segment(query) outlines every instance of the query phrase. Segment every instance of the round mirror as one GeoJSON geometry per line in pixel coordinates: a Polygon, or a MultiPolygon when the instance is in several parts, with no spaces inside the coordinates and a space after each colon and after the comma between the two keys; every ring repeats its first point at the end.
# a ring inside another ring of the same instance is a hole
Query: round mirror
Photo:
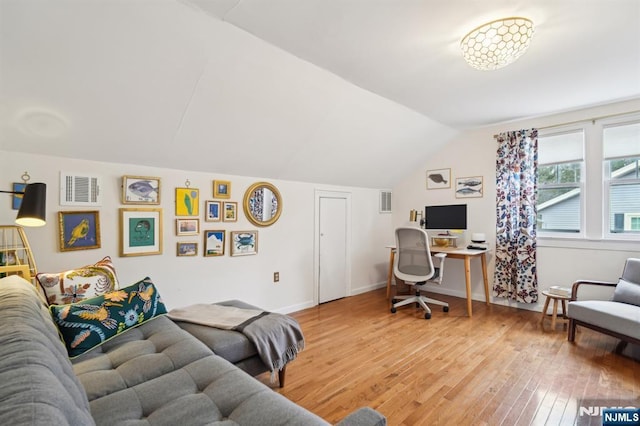
{"type": "Polygon", "coordinates": [[[250,186],[245,193],[243,204],[245,214],[248,220],[257,226],[267,226],[271,225],[277,221],[282,211],[282,199],[280,193],[274,185],[266,182],[259,182],[250,186]]]}

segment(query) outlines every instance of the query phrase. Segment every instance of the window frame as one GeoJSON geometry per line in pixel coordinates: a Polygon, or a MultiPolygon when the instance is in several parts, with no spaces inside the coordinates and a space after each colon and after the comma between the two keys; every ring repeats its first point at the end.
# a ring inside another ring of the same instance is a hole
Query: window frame
{"type": "MultiPolygon", "coordinates": [[[[602,238],[605,240],[640,241],[640,232],[611,232],[610,220],[611,210],[611,204],[610,200],[612,187],[626,185],[640,185],[640,175],[633,179],[626,179],[619,181],[614,181],[610,178],[611,173],[609,169],[608,162],[612,160],[630,158],[640,159],[640,155],[636,155],[625,157],[619,157],[605,158],[605,140],[604,133],[607,128],[638,124],[640,123],[640,114],[628,114],[613,119],[603,120],[600,126],[599,132],[601,139],[601,155],[600,155],[602,178],[602,208],[603,212],[602,219],[602,238]]],[[[627,215],[638,215],[633,211],[632,213],[625,213],[625,222],[627,215]]]]}
{"type": "MultiPolygon", "coordinates": [[[[580,164],[580,179],[578,182],[562,183],[557,183],[541,185],[539,179],[537,190],[559,188],[572,188],[579,189],[580,204],[579,225],[579,231],[575,232],[556,230],[544,230],[541,228],[537,228],[537,236],[542,238],[573,239],[582,239],[585,237],[586,217],[585,211],[586,188],[585,182],[586,164],[586,148],[587,134],[585,126],[581,124],[568,126],[559,126],[552,129],[538,131],[538,139],[566,134],[582,133],[582,155],[580,160],[574,160],[558,162],[544,163],[538,163],[538,179],[539,177],[539,171],[541,167],[578,163],[580,164]]],[[[541,204],[536,201],[536,216],[538,216],[538,208],[541,204]]]]}

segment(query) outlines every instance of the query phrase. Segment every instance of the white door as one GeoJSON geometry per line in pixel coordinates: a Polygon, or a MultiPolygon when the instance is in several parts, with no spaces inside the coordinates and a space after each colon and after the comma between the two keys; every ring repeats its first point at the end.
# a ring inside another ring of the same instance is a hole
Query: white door
{"type": "Polygon", "coordinates": [[[348,280],[349,273],[348,268],[348,199],[344,197],[319,196],[319,220],[319,251],[318,301],[322,303],[338,299],[347,296],[348,280]]]}

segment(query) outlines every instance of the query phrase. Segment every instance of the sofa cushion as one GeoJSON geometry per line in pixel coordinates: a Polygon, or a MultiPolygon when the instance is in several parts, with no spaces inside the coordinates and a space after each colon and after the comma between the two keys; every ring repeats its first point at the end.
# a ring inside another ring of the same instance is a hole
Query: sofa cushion
{"type": "Polygon", "coordinates": [[[630,304],[640,306],[640,284],[630,282],[620,279],[615,289],[612,301],[630,304]]]}
{"type": "Polygon", "coordinates": [[[16,275],[0,279],[0,425],[90,425],[94,424],[89,408],[89,403],[83,388],[75,374],[44,301],[40,299],[35,288],[31,283],[16,275]]]}
{"type": "Polygon", "coordinates": [[[49,304],[64,304],[80,302],[86,299],[100,295],[118,288],[118,282],[115,269],[109,256],[92,265],[88,265],[78,268],[56,273],[40,273],[36,275],[36,279],[45,293],[49,304]]]}
{"type": "Polygon", "coordinates": [[[62,305],[51,305],[50,310],[61,334],[70,357],[75,357],[84,353],[125,331],[138,326],[151,319],[167,313],[159,294],[149,277],[123,289],[111,291],[100,296],[85,300],[81,303],[62,305]]]}
{"type": "Polygon", "coordinates": [[[573,301],[568,304],[567,311],[568,317],[609,330],[617,333],[635,338],[640,340],[640,327],[637,326],[640,322],[640,307],[630,304],[611,301],[588,300],[586,301],[573,301]]]}
{"type": "Polygon", "coordinates": [[[74,370],[85,387],[90,401],[91,412],[97,424],[184,424],[187,418],[188,424],[233,426],[239,424],[328,425],[325,421],[283,397],[222,358],[216,355],[200,341],[179,327],[166,316],[162,316],[115,338],[73,360],[74,370]]]}

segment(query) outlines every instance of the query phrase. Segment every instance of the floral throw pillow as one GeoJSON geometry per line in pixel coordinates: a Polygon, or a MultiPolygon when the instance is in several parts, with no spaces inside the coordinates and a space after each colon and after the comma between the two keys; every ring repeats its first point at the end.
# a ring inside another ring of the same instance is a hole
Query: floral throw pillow
{"type": "Polygon", "coordinates": [[[153,318],[168,313],[165,306],[151,279],[148,277],[126,288],[108,292],[100,296],[85,300],[79,303],[60,305],[51,305],[49,309],[57,325],[66,347],[70,358],[78,356],[96,347],[114,337],[128,330],[138,326],[153,318]]]}
{"type": "Polygon", "coordinates": [[[115,269],[110,257],[108,256],[94,264],[58,273],[41,273],[36,275],[36,279],[46,294],[47,300],[49,304],[60,304],[77,303],[89,298],[104,294],[118,288],[118,283],[115,269]]]}

